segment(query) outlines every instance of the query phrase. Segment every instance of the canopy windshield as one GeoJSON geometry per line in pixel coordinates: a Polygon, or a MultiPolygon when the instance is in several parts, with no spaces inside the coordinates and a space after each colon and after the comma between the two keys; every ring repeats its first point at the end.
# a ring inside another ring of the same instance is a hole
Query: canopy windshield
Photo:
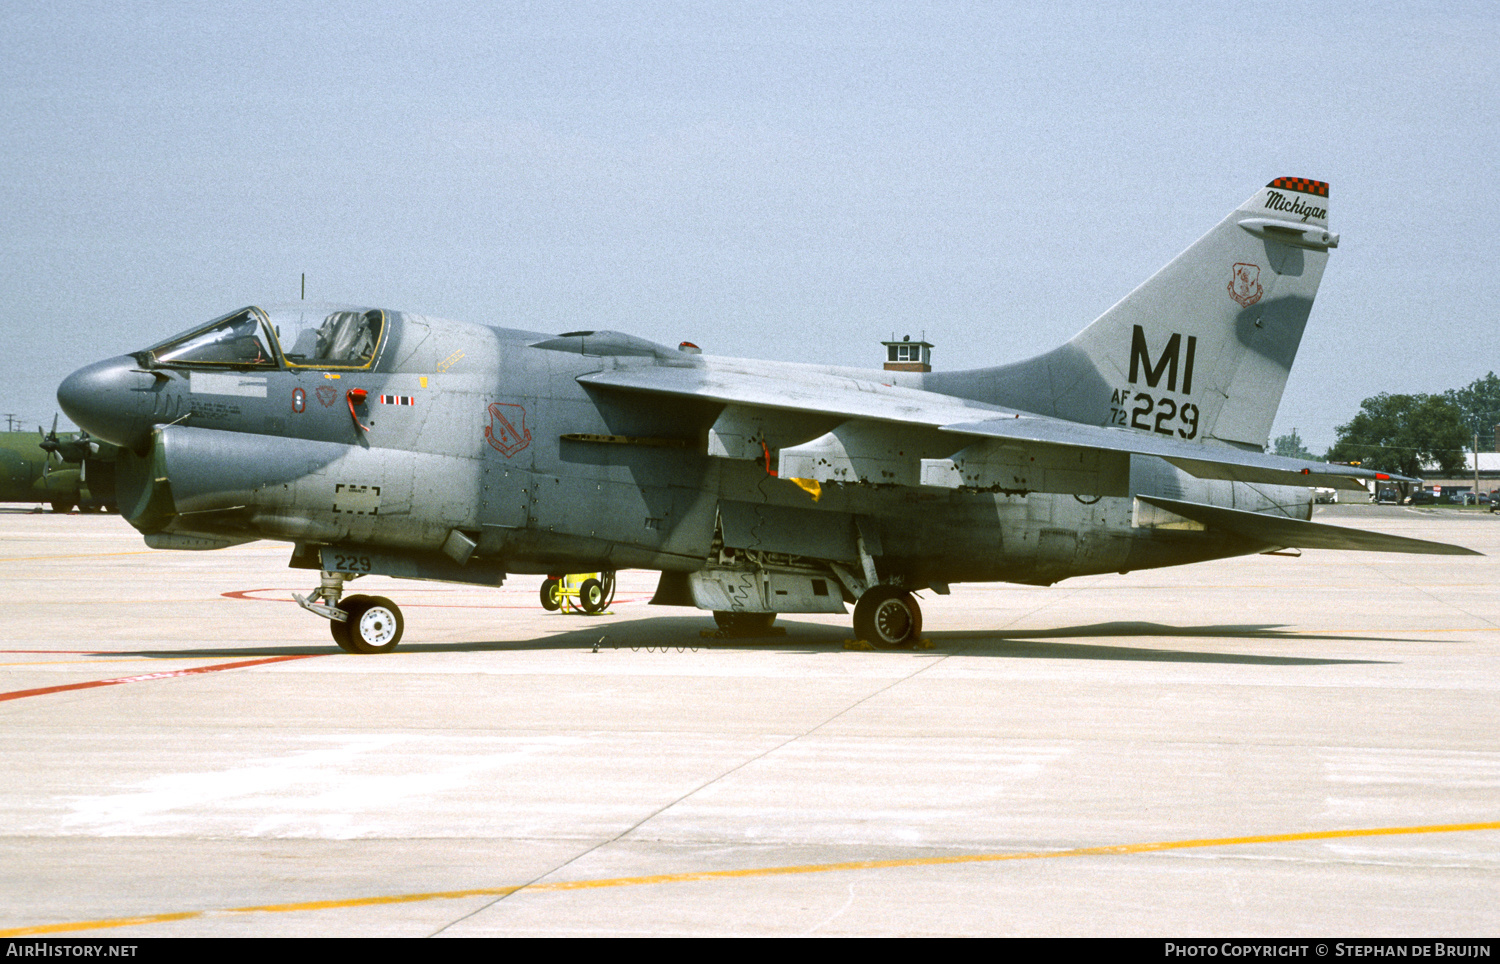
{"type": "Polygon", "coordinates": [[[296,305],[267,308],[247,307],[148,349],[152,360],[160,364],[183,365],[221,365],[241,367],[278,367],[277,349],[289,367],[344,368],[352,370],[371,366],[387,323],[383,310],[348,306],[296,305]]]}
{"type": "Polygon", "coordinates": [[[295,304],[264,309],[269,323],[276,336],[287,365],[294,367],[310,367],[365,368],[371,365],[385,329],[385,314],[382,310],[347,306],[319,306],[295,304]]]}
{"type": "Polygon", "coordinates": [[[261,313],[256,308],[245,308],[215,320],[208,325],[162,343],[148,350],[156,363],[187,365],[223,365],[257,367],[277,367],[277,361],[266,336],[261,313]]]}

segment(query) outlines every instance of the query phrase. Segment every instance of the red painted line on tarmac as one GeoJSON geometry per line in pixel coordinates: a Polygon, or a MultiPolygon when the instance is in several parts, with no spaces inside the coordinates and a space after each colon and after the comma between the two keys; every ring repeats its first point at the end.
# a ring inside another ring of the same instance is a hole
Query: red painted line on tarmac
{"type": "Polygon", "coordinates": [[[252,593],[275,592],[293,592],[293,590],[285,589],[264,588],[249,590],[224,592],[220,595],[226,598],[253,601],[276,602],[296,602],[291,599],[265,599],[251,595],[252,593]]]}
{"type": "Polygon", "coordinates": [[[172,671],[167,671],[133,676],[0,693],[0,702],[67,691],[186,676],[317,657],[325,654],[300,654],[281,656],[172,671]]]}

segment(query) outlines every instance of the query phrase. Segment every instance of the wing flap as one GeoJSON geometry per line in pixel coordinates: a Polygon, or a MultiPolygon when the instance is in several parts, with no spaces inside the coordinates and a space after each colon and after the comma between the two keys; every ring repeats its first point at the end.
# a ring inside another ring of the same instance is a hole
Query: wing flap
{"type": "Polygon", "coordinates": [[[1347,550],[1452,555],[1484,555],[1465,547],[1277,516],[1268,515],[1230,508],[1143,495],[1136,497],[1141,501],[1212,528],[1229,532],[1262,544],[1288,548],[1347,550]]]}

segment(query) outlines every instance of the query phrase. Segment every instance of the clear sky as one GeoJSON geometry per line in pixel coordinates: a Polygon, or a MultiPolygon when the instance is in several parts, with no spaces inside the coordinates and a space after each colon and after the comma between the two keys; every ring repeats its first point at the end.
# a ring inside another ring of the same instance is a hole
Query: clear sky
{"type": "Polygon", "coordinates": [[[1330,226],[1344,238],[1331,260],[1273,434],[1297,429],[1320,452],[1368,394],[1457,388],[1500,366],[1500,206],[1496,186],[1500,88],[1500,5],[1492,3],[909,3],[687,4],[85,3],[12,0],[0,6],[0,342],[9,375],[0,410],[50,422],[56,383],[77,366],[144,345],[243,304],[295,300],[305,271],[309,296],[544,331],[613,327],[667,343],[690,339],[713,353],[878,367],[881,338],[926,332],[941,371],[1018,360],[1066,340],[1276,175],[1330,181],[1330,226]]]}

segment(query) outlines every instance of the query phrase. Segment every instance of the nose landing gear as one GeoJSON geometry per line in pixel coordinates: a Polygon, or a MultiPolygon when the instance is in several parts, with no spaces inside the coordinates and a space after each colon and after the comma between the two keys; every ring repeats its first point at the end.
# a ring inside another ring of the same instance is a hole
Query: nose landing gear
{"type": "Polygon", "coordinates": [[[404,620],[398,606],[387,598],[378,596],[352,595],[340,601],[344,583],[351,577],[343,573],[323,571],[319,588],[304,597],[293,594],[297,602],[304,608],[328,620],[333,641],[342,649],[349,653],[370,654],[390,652],[398,645],[404,630],[404,620]]]}

